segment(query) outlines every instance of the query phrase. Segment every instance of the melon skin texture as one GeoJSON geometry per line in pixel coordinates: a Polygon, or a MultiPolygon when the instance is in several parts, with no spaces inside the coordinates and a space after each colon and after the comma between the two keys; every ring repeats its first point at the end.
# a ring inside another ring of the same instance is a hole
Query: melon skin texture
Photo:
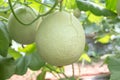
{"type": "Polygon", "coordinates": [[[83,28],[79,21],[72,15],[66,12],[62,11],[63,12],[56,12],[49,15],[42,21],[36,35],[36,40],[35,40],[37,47],[38,52],[43,60],[52,65],[58,66],[62,66],[66,65],[71,64],[77,61],[79,58],[84,49],[85,43],[85,36],[83,28]]]}
{"type": "MultiPolygon", "coordinates": [[[[18,22],[12,13],[11,13],[8,19],[8,30],[11,38],[17,42],[21,44],[30,44],[34,42],[35,40],[35,38],[36,32],[41,21],[41,19],[39,19],[33,23],[29,25],[24,25],[18,22]]],[[[24,23],[29,23],[34,20],[37,16],[36,12],[37,14],[37,12],[28,7],[23,6],[15,9],[15,13],[21,22],[22,21],[24,23]]]]}

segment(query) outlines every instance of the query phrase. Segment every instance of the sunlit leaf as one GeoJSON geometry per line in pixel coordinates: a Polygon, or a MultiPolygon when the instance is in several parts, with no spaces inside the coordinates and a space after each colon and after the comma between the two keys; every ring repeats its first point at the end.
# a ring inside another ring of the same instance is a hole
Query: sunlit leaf
{"type": "MultiPolygon", "coordinates": [[[[1,0],[0,3],[0,12],[6,12],[10,10],[10,7],[7,0],[1,0]]],[[[12,6],[14,7],[15,6],[17,1],[15,0],[9,0],[13,3],[12,6]]]]}
{"type": "Polygon", "coordinates": [[[31,2],[30,6],[38,11],[39,11],[40,5],[41,4],[37,3],[42,1],[36,0],[29,0],[30,4],[31,2]],[[37,2],[37,1],[38,1],[39,2],[37,2]]]}
{"type": "Polygon", "coordinates": [[[91,62],[91,58],[85,53],[83,53],[80,58],[79,60],[83,60],[83,59],[89,62],[91,62]]]}
{"type": "Polygon", "coordinates": [[[34,51],[36,48],[35,44],[31,44],[29,45],[28,45],[23,48],[24,47],[20,47],[19,46],[18,51],[23,52],[27,54],[31,54],[33,51],[34,53],[34,51]]]}
{"type": "Polygon", "coordinates": [[[110,42],[110,37],[112,36],[108,35],[104,35],[104,36],[98,39],[97,41],[101,43],[105,44],[110,42]]]}
{"type": "Polygon", "coordinates": [[[104,0],[106,1],[106,5],[107,9],[114,10],[112,11],[116,10],[116,4],[117,0],[104,0]]]}
{"type": "Polygon", "coordinates": [[[22,54],[19,54],[21,53],[11,48],[10,49],[9,47],[8,52],[14,59],[18,59],[18,58],[22,57],[22,54]]]}
{"type": "Polygon", "coordinates": [[[75,0],[63,0],[63,5],[67,7],[65,8],[71,9],[75,9],[77,7],[76,4],[75,0]]]}
{"type": "Polygon", "coordinates": [[[97,16],[91,13],[88,18],[91,22],[94,22],[99,23],[103,17],[101,16],[97,16]]]}

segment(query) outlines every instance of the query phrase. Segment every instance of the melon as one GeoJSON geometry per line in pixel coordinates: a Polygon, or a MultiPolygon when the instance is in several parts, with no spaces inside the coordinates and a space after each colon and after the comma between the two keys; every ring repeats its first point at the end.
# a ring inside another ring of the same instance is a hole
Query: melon
{"type": "Polygon", "coordinates": [[[39,53],[41,58],[48,63],[55,66],[63,66],[71,64],[79,60],[79,59],[81,55],[84,50],[85,44],[85,34],[83,28],[78,19],[77,19],[71,14],[63,11],[59,12],[60,11],[52,13],[45,18],[41,23],[39,26],[38,30],[36,34],[36,38],[35,40],[38,52],[39,53]]]}
{"type": "MultiPolygon", "coordinates": [[[[30,44],[34,42],[35,40],[35,38],[36,32],[41,21],[41,19],[39,19],[33,23],[29,25],[24,25],[18,22],[12,13],[11,13],[8,19],[8,30],[11,38],[17,42],[21,44],[30,44]]],[[[24,6],[20,7],[19,7],[15,9],[15,13],[19,20],[26,24],[27,24],[33,21],[37,16],[37,12],[31,8],[24,6]]]]}

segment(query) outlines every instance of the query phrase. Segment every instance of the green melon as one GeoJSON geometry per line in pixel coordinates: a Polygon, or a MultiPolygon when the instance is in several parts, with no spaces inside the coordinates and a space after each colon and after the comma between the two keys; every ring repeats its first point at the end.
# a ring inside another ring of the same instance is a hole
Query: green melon
{"type": "Polygon", "coordinates": [[[72,15],[66,12],[62,11],[63,12],[56,12],[49,15],[42,21],[38,30],[36,34],[36,40],[35,40],[37,47],[38,52],[43,60],[52,65],[58,66],[62,66],[74,63],[75,62],[80,58],[80,56],[84,49],[85,45],[85,34],[82,26],[78,20],[72,15]]]}
{"type": "MultiPolygon", "coordinates": [[[[36,30],[37,30],[39,25],[41,21],[41,19],[40,19],[29,25],[24,25],[18,22],[12,13],[11,14],[9,17],[8,22],[8,30],[11,38],[17,42],[23,44],[30,44],[34,42],[35,40],[36,30]]],[[[25,7],[20,7],[15,9],[15,13],[21,22],[22,21],[24,23],[29,23],[34,20],[37,16],[36,14],[37,12],[28,7],[27,7],[23,6],[25,7]]]]}

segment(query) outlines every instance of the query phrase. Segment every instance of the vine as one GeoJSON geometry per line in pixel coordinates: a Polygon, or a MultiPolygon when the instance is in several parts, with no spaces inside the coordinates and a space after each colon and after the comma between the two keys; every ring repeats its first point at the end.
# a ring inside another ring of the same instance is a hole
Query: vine
{"type": "Polygon", "coordinates": [[[23,22],[19,20],[14,11],[12,5],[11,0],[8,0],[11,11],[18,22],[24,25],[29,25],[33,23],[41,17],[41,16],[45,16],[52,12],[55,7],[57,6],[58,2],[58,0],[56,0],[54,5],[53,6],[49,11],[44,14],[41,14],[40,16],[40,14],[36,17],[38,18],[36,18],[32,21],[31,22],[26,24],[27,23],[23,23],[23,22]]]}

